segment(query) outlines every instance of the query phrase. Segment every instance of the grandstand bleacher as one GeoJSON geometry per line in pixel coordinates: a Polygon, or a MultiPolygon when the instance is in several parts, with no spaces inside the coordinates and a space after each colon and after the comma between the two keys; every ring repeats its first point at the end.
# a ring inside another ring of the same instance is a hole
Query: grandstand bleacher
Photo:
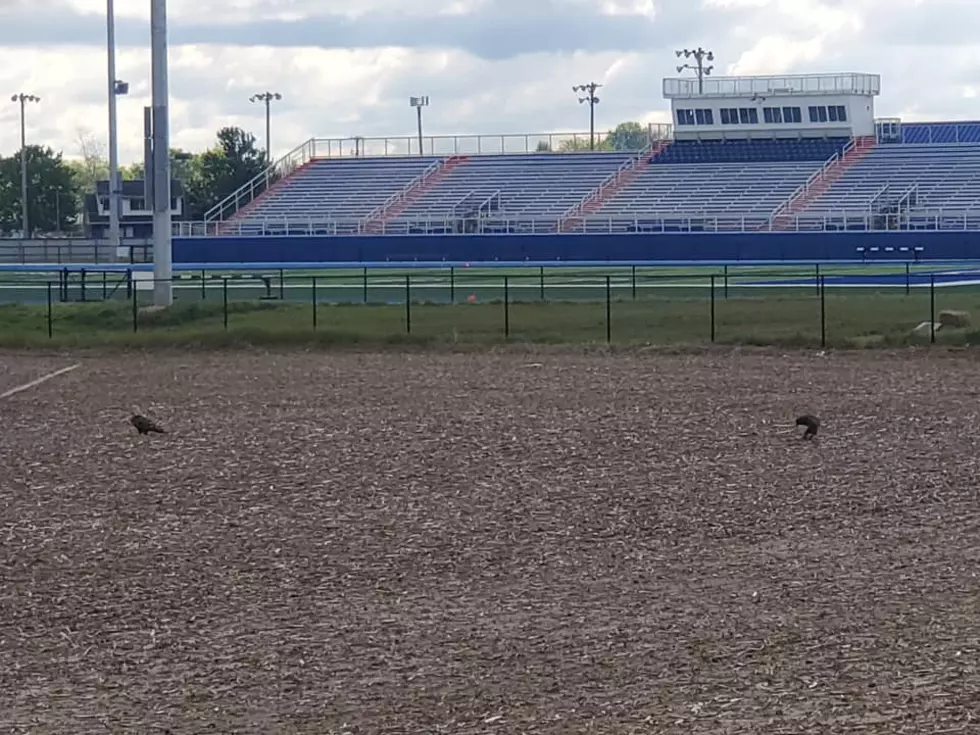
{"type": "Polygon", "coordinates": [[[312,226],[313,234],[335,234],[357,231],[357,222],[368,216],[395,192],[407,186],[438,161],[438,157],[379,157],[375,158],[332,158],[314,159],[241,210],[233,220],[236,232],[244,234],[293,230],[297,225],[308,231],[312,226]]]}
{"type": "Polygon", "coordinates": [[[973,144],[910,144],[878,146],[844,173],[838,181],[819,197],[810,202],[804,211],[807,214],[832,214],[857,210],[867,210],[886,189],[899,194],[916,187],[916,209],[924,210],[935,209],[963,210],[975,207],[980,199],[980,146],[973,144]]]}
{"type": "Polygon", "coordinates": [[[419,234],[526,232],[626,232],[770,229],[910,229],[964,228],[980,216],[970,214],[980,197],[980,124],[908,124],[897,137],[884,138],[853,156],[842,156],[852,139],[838,136],[663,141],[652,152],[525,153],[439,157],[397,156],[315,158],[220,224],[218,234],[419,234]],[[945,138],[971,142],[943,142],[945,138]]]}
{"type": "MultiPolygon", "coordinates": [[[[627,153],[583,153],[564,155],[545,155],[539,154],[472,157],[467,163],[455,169],[435,187],[424,192],[387,225],[387,231],[399,231],[399,226],[414,222],[438,222],[472,215],[472,211],[460,211],[459,204],[470,196],[476,205],[492,201],[490,219],[507,222],[549,219],[555,222],[567,210],[578,202],[634,155],[627,153]]],[[[435,224],[425,229],[440,229],[445,226],[435,224]]]]}

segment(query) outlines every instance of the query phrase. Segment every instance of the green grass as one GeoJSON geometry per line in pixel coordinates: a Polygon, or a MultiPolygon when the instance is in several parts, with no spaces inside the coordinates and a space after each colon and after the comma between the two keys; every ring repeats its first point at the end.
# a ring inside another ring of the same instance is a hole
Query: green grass
{"type": "MultiPolygon", "coordinates": [[[[539,302],[451,304],[376,305],[309,303],[245,300],[229,302],[226,312],[221,300],[183,299],[167,310],[138,312],[135,327],[131,303],[115,301],[83,304],[54,304],[51,314],[52,337],[48,336],[48,307],[35,305],[0,305],[0,347],[58,347],[184,345],[220,346],[248,343],[270,345],[500,344],[507,341],[548,344],[603,344],[607,338],[606,302],[539,302]]],[[[714,342],[722,344],[813,346],[821,344],[821,302],[816,292],[808,289],[756,289],[731,287],[726,300],[718,288],[714,305],[714,342]]],[[[824,309],[828,346],[894,346],[929,341],[911,335],[912,329],[930,318],[929,289],[916,290],[906,297],[903,290],[879,291],[827,288],[824,309]]],[[[609,333],[614,344],[706,344],[712,341],[712,308],[706,289],[681,289],[634,300],[618,297],[610,303],[609,333]]],[[[936,310],[957,309],[980,315],[980,292],[974,289],[936,288],[936,310]]],[[[941,342],[972,343],[980,341],[979,332],[960,330],[956,334],[938,333],[941,342]]]]}

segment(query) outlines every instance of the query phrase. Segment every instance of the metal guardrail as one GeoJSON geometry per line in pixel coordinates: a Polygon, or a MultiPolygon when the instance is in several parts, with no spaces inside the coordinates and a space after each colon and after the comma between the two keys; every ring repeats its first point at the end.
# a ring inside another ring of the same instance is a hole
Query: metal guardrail
{"type": "MultiPolygon", "coordinates": [[[[715,214],[692,212],[674,213],[656,212],[632,217],[616,216],[585,216],[573,232],[596,234],[636,234],[666,232],[737,232],[896,231],[903,230],[980,231],[980,210],[932,210],[900,215],[874,215],[863,209],[851,212],[782,216],[779,228],[773,227],[770,213],[745,213],[715,214]]],[[[366,232],[363,219],[340,219],[292,217],[256,219],[238,222],[174,222],[174,237],[306,236],[449,234],[553,234],[558,232],[562,217],[537,218],[529,217],[494,217],[473,219],[445,217],[435,217],[389,221],[378,224],[373,232],[366,232]]]]}

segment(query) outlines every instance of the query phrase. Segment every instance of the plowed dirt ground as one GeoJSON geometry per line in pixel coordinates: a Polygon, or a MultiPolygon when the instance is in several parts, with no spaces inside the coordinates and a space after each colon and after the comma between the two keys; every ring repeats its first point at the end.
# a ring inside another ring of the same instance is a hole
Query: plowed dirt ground
{"type": "Polygon", "coordinates": [[[978,362],[966,353],[785,354],[766,351],[609,355],[546,351],[539,354],[168,353],[56,359],[0,354],[0,392],[77,360],[81,368],[0,402],[0,730],[12,733],[514,733],[793,733],[980,733],[980,495],[978,362]],[[162,422],[169,434],[140,438],[127,422],[133,405],[162,422]],[[801,441],[790,424],[803,411],[824,420],[817,441],[801,441]]]}

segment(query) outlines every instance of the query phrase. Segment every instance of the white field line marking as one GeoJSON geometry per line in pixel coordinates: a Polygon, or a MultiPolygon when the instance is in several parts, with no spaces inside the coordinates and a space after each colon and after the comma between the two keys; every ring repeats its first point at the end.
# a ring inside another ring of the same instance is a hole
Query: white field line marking
{"type": "Polygon", "coordinates": [[[33,388],[51,379],[74,370],[81,366],[79,363],[71,366],[64,368],[58,370],[27,383],[9,390],[0,395],[0,399],[5,399],[20,392],[33,388]]]}

